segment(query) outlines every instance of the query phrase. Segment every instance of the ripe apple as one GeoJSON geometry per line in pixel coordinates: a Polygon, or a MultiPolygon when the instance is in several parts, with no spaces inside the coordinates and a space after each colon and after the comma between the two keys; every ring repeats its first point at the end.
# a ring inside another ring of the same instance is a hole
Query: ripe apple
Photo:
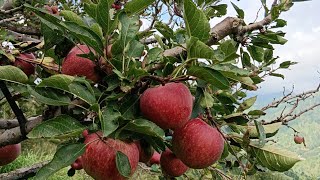
{"type": "Polygon", "coordinates": [[[136,144],[139,150],[139,162],[148,163],[152,157],[154,153],[154,150],[150,144],[143,140],[139,140],[141,141],[135,141],[136,144]]]}
{"type": "Polygon", "coordinates": [[[147,164],[150,166],[154,164],[160,164],[160,158],[161,156],[158,152],[154,151],[153,155],[147,164]]]}
{"type": "Polygon", "coordinates": [[[84,129],[86,130],[83,130],[82,135],[85,139],[87,135],[88,137],[89,133],[88,129],[84,129]]]}
{"type": "Polygon", "coordinates": [[[82,156],[81,156],[77,158],[74,163],[71,164],[71,167],[76,170],[80,170],[83,169],[82,160],[82,156]]]}
{"type": "Polygon", "coordinates": [[[103,180],[107,179],[114,180],[122,180],[126,178],[121,175],[118,170],[116,166],[116,152],[120,151],[125,154],[128,158],[131,166],[131,175],[133,174],[137,167],[139,159],[139,151],[135,143],[131,142],[131,143],[113,139],[109,138],[103,139],[99,136],[103,133],[99,132],[97,133],[89,134],[85,140],[85,144],[87,144],[85,152],[82,156],[82,163],[83,167],[87,174],[97,180],[103,180]]]}
{"type": "Polygon", "coordinates": [[[55,15],[59,15],[58,7],[57,6],[53,6],[45,5],[44,8],[51,14],[55,15]]]}
{"type": "Polygon", "coordinates": [[[147,89],[142,95],[140,99],[140,108],[143,115],[150,120],[159,126],[164,129],[174,129],[183,126],[190,118],[192,112],[192,108],[193,104],[192,96],[187,86],[182,83],[178,83],[172,82],[173,83],[168,83],[163,86],[162,85],[155,87],[147,89]]]}
{"type": "Polygon", "coordinates": [[[15,66],[19,68],[28,76],[31,76],[29,75],[34,74],[35,70],[35,69],[34,65],[30,63],[25,61],[26,59],[31,60],[36,59],[34,55],[31,53],[22,53],[24,54],[19,54],[16,58],[14,63],[14,67],[15,66]]]}
{"type": "Polygon", "coordinates": [[[0,166],[2,166],[8,164],[12,162],[20,155],[21,151],[21,144],[19,143],[20,144],[8,145],[0,148],[0,166]]]}
{"type": "Polygon", "coordinates": [[[89,79],[97,83],[100,79],[99,73],[97,71],[95,62],[89,59],[83,57],[77,56],[81,54],[86,54],[90,53],[90,50],[88,46],[84,45],[78,45],[71,49],[71,50],[65,58],[63,63],[62,66],[62,73],[65,74],[73,76],[85,76],[89,79]]]}
{"type": "Polygon", "coordinates": [[[200,169],[205,168],[211,165],[217,161],[221,157],[224,147],[224,140],[223,138],[217,129],[210,126],[202,120],[198,118],[196,118],[189,121],[182,127],[176,130],[173,135],[172,143],[173,147],[173,151],[180,160],[190,168],[200,169]]]}
{"type": "Polygon", "coordinates": [[[304,137],[298,136],[300,135],[295,135],[294,137],[294,141],[296,144],[300,144],[304,142],[304,137]]]}
{"type": "Polygon", "coordinates": [[[171,150],[167,149],[165,150],[167,151],[162,152],[160,160],[160,164],[163,172],[164,172],[164,174],[174,177],[177,177],[183,175],[189,168],[179,159],[176,156],[171,150]]]}

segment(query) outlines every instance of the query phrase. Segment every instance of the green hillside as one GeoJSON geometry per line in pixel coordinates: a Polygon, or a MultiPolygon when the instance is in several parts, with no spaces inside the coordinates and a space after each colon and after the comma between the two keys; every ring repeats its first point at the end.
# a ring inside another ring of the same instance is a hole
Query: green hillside
{"type": "MultiPolygon", "coordinates": [[[[293,140],[294,134],[293,130],[284,126],[280,130],[276,136],[272,139],[276,140],[275,145],[283,148],[297,153],[302,156],[305,160],[298,163],[289,171],[284,173],[285,174],[293,179],[319,179],[320,177],[320,137],[319,139],[320,133],[319,134],[320,127],[320,106],[312,111],[306,113],[294,120],[288,124],[299,132],[305,138],[306,144],[306,148],[302,145],[295,144],[293,140]]],[[[286,104],[274,109],[268,110],[266,115],[261,119],[268,120],[273,120],[277,117],[279,117],[284,107],[287,106],[285,112],[290,109],[290,105],[286,104]]],[[[318,92],[315,96],[304,101],[301,101],[295,112],[300,112],[300,111],[313,105],[320,102],[320,95],[318,92]]],[[[268,103],[259,103],[260,108],[268,103]]],[[[271,102],[271,100],[267,100],[263,102],[271,102]]]]}

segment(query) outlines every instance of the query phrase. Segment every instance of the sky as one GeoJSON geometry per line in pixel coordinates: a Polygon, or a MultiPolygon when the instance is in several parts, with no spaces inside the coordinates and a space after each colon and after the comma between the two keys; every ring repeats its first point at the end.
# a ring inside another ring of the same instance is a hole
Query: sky
{"type": "MultiPolygon", "coordinates": [[[[287,33],[285,37],[288,41],[285,45],[275,46],[274,56],[280,56],[280,61],[286,61],[288,60],[298,62],[298,63],[290,68],[290,70],[283,70],[278,72],[285,75],[285,79],[274,77],[267,78],[265,82],[261,83],[259,90],[255,93],[260,95],[279,94],[283,92],[283,86],[288,90],[291,90],[294,84],[294,92],[298,93],[312,89],[315,89],[320,82],[320,56],[317,54],[320,53],[320,13],[319,9],[320,5],[320,0],[309,1],[296,3],[290,10],[281,14],[280,18],[287,20],[287,26],[281,30],[287,33]]],[[[250,0],[249,4],[247,0],[241,0],[239,1],[233,1],[237,6],[242,8],[245,12],[245,22],[253,22],[261,5],[260,0],[250,0]]],[[[228,14],[233,17],[236,13],[232,6],[229,5],[228,10],[228,14]]],[[[263,8],[258,19],[260,21],[263,17],[263,8]]],[[[267,0],[269,8],[273,1],[267,0]]],[[[216,22],[211,21],[211,25],[216,22]]]]}

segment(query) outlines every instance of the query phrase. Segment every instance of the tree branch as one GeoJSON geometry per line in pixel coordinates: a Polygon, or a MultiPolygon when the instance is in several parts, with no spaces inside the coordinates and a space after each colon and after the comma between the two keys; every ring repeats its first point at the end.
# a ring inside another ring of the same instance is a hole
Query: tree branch
{"type": "Polygon", "coordinates": [[[9,129],[14,128],[19,126],[19,123],[17,119],[11,120],[6,120],[0,119],[0,129],[9,129]]]}
{"type": "Polygon", "coordinates": [[[40,30],[30,26],[18,26],[10,24],[0,23],[3,27],[5,27],[9,30],[24,34],[31,35],[33,35],[40,36],[41,34],[40,30]]]}
{"type": "MultiPolygon", "coordinates": [[[[6,130],[1,134],[0,135],[0,147],[2,147],[6,145],[19,143],[20,142],[24,140],[25,138],[24,139],[21,133],[20,128],[21,127],[17,127],[10,129],[6,130]]],[[[26,132],[29,133],[32,129],[43,121],[43,117],[42,116],[39,116],[35,117],[29,118],[26,124],[26,132]]]]}
{"type": "Polygon", "coordinates": [[[38,39],[33,38],[28,36],[29,35],[19,33],[8,29],[6,29],[7,33],[13,35],[16,40],[21,42],[28,41],[32,41],[36,43],[40,43],[41,41],[38,39]]]}
{"type": "Polygon", "coordinates": [[[0,174],[0,179],[3,180],[21,179],[27,179],[34,176],[37,172],[38,170],[50,162],[48,161],[44,161],[46,162],[41,162],[33,165],[29,167],[26,167],[18,169],[15,170],[7,173],[4,173],[0,174]]]}
{"type": "Polygon", "coordinates": [[[19,11],[23,9],[23,6],[18,6],[20,7],[16,7],[12,9],[7,10],[1,9],[0,10],[0,14],[9,14],[19,11]]]}

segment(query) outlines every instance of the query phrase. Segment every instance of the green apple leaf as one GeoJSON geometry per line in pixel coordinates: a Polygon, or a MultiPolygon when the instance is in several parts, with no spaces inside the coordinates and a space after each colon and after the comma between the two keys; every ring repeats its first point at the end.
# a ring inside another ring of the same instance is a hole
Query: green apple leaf
{"type": "Polygon", "coordinates": [[[213,69],[208,68],[208,67],[193,66],[189,68],[187,74],[197,77],[203,80],[220,89],[229,89],[229,82],[227,78],[220,73],[220,72],[213,69]]]}
{"type": "Polygon", "coordinates": [[[125,154],[120,151],[117,151],[116,154],[116,166],[120,174],[125,177],[130,177],[131,171],[131,166],[128,158],[125,154]]]}
{"type": "Polygon", "coordinates": [[[129,122],[123,129],[142,134],[148,135],[154,137],[161,137],[161,138],[165,136],[163,129],[162,129],[154,123],[148,120],[139,118],[141,119],[136,119],[129,122]]]}
{"type": "Polygon", "coordinates": [[[51,162],[44,166],[39,170],[34,178],[37,179],[46,179],[50,177],[56,172],[65,167],[69,166],[80,156],[84,153],[85,149],[85,144],[79,143],[75,143],[77,144],[71,144],[65,145],[59,148],[55,154],[51,162]]]}
{"type": "Polygon", "coordinates": [[[248,109],[253,106],[253,105],[256,101],[257,100],[257,96],[256,96],[249,98],[243,101],[240,105],[237,110],[237,112],[241,112],[247,109],[248,109]]]}
{"type": "Polygon", "coordinates": [[[45,121],[34,128],[32,130],[27,136],[29,138],[54,138],[58,139],[65,138],[69,138],[78,137],[85,128],[80,122],[73,118],[67,115],[61,115],[56,117],[49,120],[45,121]]]}
{"type": "Polygon", "coordinates": [[[184,11],[183,9],[184,14],[184,18],[186,26],[187,34],[188,32],[189,37],[194,36],[192,37],[196,37],[201,41],[205,43],[207,42],[209,38],[210,26],[209,22],[204,12],[198,9],[192,0],[185,0],[184,3],[184,11]]]}
{"type": "Polygon", "coordinates": [[[119,126],[118,118],[122,116],[121,115],[120,112],[113,110],[113,108],[108,106],[109,107],[103,108],[101,114],[102,112],[101,129],[102,127],[103,136],[106,137],[115,131],[119,126]]]}
{"type": "Polygon", "coordinates": [[[14,66],[8,65],[6,66],[0,66],[0,80],[2,80],[10,82],[19,83],[23,83],[23,84],[27,82],[28,80],[28,78],[26,74],[20,69],[14,66]]]}
{"type": "Polygon", "coordinates": [[[212,59],[210,60],[214,59],[214,52],[212,48],[208,46],[204,43],[200,41],[199,40],[199,39],[195,37],[191,37],[187,42],[187,47],[188,57],[189,59],[193,58],[197,58],[212,59]]]}
{"type": "MultiPolygon", "coordinates": [[[[279,130],[282,125],[282,124],[280,121],[279,123],[275,123],[266,125],[263,125],[263,128],[267,138],[269,138],[275,135],[279,130]]],[[[259,136],[259,135],[255,126],[240,126],[236,125],[237,129],[244,133],[247,131],[249,131],[249,134],[251,138],[258,138],[259,136]]]]}
{"type": "Polygon", "coordinates": [[[27,87],[30,94],[34,97],[36,101],[45,104],[55,106],[60,106],[72,104],[70,98],[66,95],[53,90],[48,88],[41,88],[33,89],[29,84],[27,87]]]}
{"type": "Polygon", "coordinates": [[[136,14],[142,11],[154,2],[156,0],[133,0],[127,3],[126,4],[124,8],[126,12],[130,14],[130,15],[135,14],[136,14]]]}
{"type": "Polygon", "coordinates": [[[255,145],[250,144],[250,151],[254,156],[259,164],[267,168],[272,171],[276,171],[283,172],[288,170],[294,166],[294,164],[302,160],[304,160],[296,154],[292,152],[287,151],[283,149],[280,149],[276,147],[272,146],[267,146],[267,145],[261,148],[260,148],[255,145]]]}

